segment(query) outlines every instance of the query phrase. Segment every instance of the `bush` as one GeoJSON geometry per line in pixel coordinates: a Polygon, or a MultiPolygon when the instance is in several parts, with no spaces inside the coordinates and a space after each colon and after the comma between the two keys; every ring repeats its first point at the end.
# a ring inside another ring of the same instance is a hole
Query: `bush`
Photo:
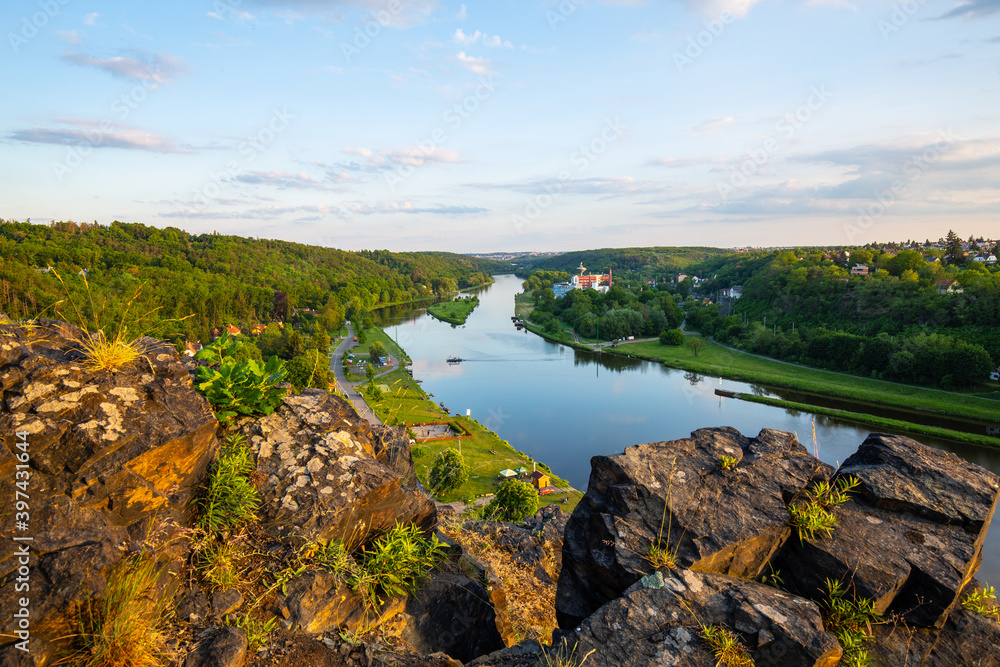
{"type": "Polygon", "coordinates": [[[349,582],[353,589],[359,592],[370,605],[376,607],[389,598],[406,593],[414,593],[423,579],[444,557],[444,546],[434,535],[428,540],[416,525],[396,524],[388,533],[374,541],[370,548],[364,548],[361,553],[360,567],[354,569],[349,578],[349,582]]]}
{"type": "Polygon", "coordinates": [[[497,521],[522,521],[527,515],[536,513],[538,506],[538,494],[535,488],[530,484],[516,480],[505,480],[499,487],[494,497],[482,512],[485,519],[497,521]]]}
{"type": "Polygon", "coordinates": [[[444,495],[458,489],[469,480],[469,468],[460,453],[453,449],[448,449],[438,454],[433,463],[429,474],[430,492],[435,495],[444,495]]]}
{"type": "Polygon", "coordinates": [[[660,333],[659,338],[659,342],[661,345],[680,346],[684,344],[684,333],[679,329],[669,329],[671,330],[666,330],[660,333]]]}
{"type": "Polygon", "coordinates": [[[328,368],[329,362],[325,354],[320,353],[316,350],[308,350],[307,352],[294,358],[285,364],[287,382],[291,382],[297,393],[308,387],[327,389],[331,381],[328,368]]]}

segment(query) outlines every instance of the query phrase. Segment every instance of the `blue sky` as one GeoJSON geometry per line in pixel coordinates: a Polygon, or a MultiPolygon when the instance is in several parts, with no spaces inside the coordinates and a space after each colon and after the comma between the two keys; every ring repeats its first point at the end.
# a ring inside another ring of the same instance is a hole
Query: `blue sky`
{"type": "Polygon", "coordinates": [[[356,249],[559,250],[631,245],[753,245],[836,244],[942,236],[950,227],[963,235],[1000,236],[1000,0],[814,0],[575,0],[499,3],[420,0],[179,0],[172,3],[8,0],[0,9],[4,38],[0,87],[6,94],[0,117],[2,218],[125,221],[356,249]]]}

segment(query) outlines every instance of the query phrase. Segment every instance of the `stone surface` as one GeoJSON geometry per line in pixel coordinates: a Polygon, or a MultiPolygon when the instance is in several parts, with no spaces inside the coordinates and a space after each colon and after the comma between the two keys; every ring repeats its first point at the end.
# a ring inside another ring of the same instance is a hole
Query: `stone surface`
{"type": "Polygon", "coordinates": [[[800,544],[796,538],[776,562],[791,590],[818,600],[825,578],[832,577],[850,583],[857,595],[875,600],[878,612],[902,614],[909,626],[942,627],[959,596],[981,563],[982,544],[1000,492],[1000,478],[976,465],[899,435],[872,434],[838,471],[837,476],[852,475],[862,482],[853,500],[833,510],[839,522],[830,536],[800,544]]]}
{"type": "Polygon", "coordinates": [[[652,568],[644,557],[653,542],[676,553],[679,566],[755,579],[765,572],[770,560],[790,535],[787,503],[812,481],[828,478],[834,470],[811,456],[792,434],[765,429],[755,438],[746,438],[732,427],[699,429],[686,439],[633,446],[618,455],[593,457],[588,491],[569,519],[566,529],[556,603],[560,627],[573,627],[606,602],[614,599],[652,568]],[[724,455],[740,459],[734,470],[721,471],[717,462],[724,455]]]}
{"type": "Polygon", "coordinates": [[[105,574],[127,549],[139,548],[155,517],[181,523],[191,515],[190,503],[217,448],[217,422],[205,400],[193,390],[191,377],[170,344],[146,338],[140,341],[146,352],[136,363],[113,371],[88,371],[80,352],[81,330],[61,322],[41,319],[34,327],[0,324],[0,496],[13,499],[17,489],[29,495],[29,525],[19,534],[35,538],[29,543],[0,540],[0,616],[10,619],[17,596],[14,591],[21,546],[29,544],[33,659],[46,662],[54,657],[47,640],[71,635],[76,621],[74,605],[103,589],[105,574]],[[17,456],[27,453],[27,469],[17,456]],[[16,481],[28,482],[20,489],[14,486],[16,481]]]}
{"type": "Polygon", "coordinates": [[[258,472],[263,480],[259,487],[262,498],[260,516],[262,529],[274,539],[296,534],[322,540],[345,539],[357,544],[367,535],[390,528],[397,522],[411,522],[428,529],[434,525],[436,515],[433,503],[405,473],[412,472],[408,441],[400,442],[402,429],[383,427],[373,429],[357,416],[346,401],[323,391],[311,389],[295,396],[287,396],[273,415],[240,421],[239,426],[257,456],[258,472]]]}
{"type": "Polygon", "coordinates": [[[542,647],[536,640],[526,640],[512,646],[480,657],[468,663],[465,667],[537,667],[544,664],[545,654],[542,647]]]}
{"type": "Polygon", "coordinates": [[[463,575],[439,572],[414,595],[407,599],[404,618],[406,622],[400,636],[421,653],[442,652],[461,661],[468,661],[481,655],[503,648],[504,644],[496,625],[496,614],[487,592],[481,584],[463,575]]]}
{"type": "Polygon", "coordinates": [[[361,597],[331,573],[321,570],[312,570],[304,573],[287,584],[286,594],[278,597],[277,608],[288,608],[289,628],[312,636],[337,630],[342,627],[352,632],[360,626],[370,629],[376,628],[403,612],[406,602],[404,597],[398,596],[387,600],[379,610],[368,610],[361,597]]]}
{"type": "Polygon", "coordinates": [[[843,652],[835,637],[825,632],[819,608],[812,602],[763,585],[722,575],[684,570],[666,572],[661,570],[640,580],[621,597],[603,606],[563,639],[567,647],[575,647],[577,658],[590,654],[585,664],[589,667],[643,667],[654,665],[713,667],[716,663],[699,634],[701,625],[716,624],[738,632],[755,663],[760,667],[794,666],[799,667],[833,667],[839,660],[843,652]]]}
{"type": "Polygon", "coordinates": [[[248,642],[245,631],[241,628],[229,627],[207,630],[200,639],[198,644],[185,658],[184,667],[242,667],[247,656],[248,642]]]}
{"type": "Polygon", "coordinates": [[[221,618],[239,608],[243,601],[243,597],[241,593],[233,588],[228,590],[222,590],[213,592],[210,598],[211,611],[214,616],[221,618]]]}

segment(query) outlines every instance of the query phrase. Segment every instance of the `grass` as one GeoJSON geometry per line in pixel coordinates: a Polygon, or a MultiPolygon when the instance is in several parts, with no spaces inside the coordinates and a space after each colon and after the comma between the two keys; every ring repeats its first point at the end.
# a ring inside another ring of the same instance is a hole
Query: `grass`
{"type": "Polygon", "coordinates": [[[825,481],[816,482],[811,489],[805,491],[803,500],[794,502],[788,506],[792,527],[797,530],[800,541],[813,540],[820,534],[830,535],[837,522],[831,510],[849,500],[849,495],[861,482],[852,476],[841,477],[833,486],[825,481]]]}
{"type": "Polygon", "coordinates": [[[166,640],[165,627],[169,619],[170,597],[156,586],[163,568],[157,566],[152,555],[144,553],[126,557],[115,566],[109,575],[103,597],[86,601],[80,618],[79,649],[67,659],[72,667],[151,667],[163,664],[166,658],[165,644],[166,640]]]}
{"type": "MultiPolygon", "coordinates": [[[[426,487],[429,483],[429,471],[437,454],[448,449],[461,447],[461,452],[470,469],[470,479],[457,490],[443,495],[440,500],[447,502],[494,493],[499,484],[498,473],[503,469],[520,467],[531,468],[533,460],[524,453],[516,451],[511,445],[473,419],[460,415],[449,415],[429,399],[426,394],[414,380],[400,369],[381,377],[379,382],[389,386],[389,392],[379,400],[370,402],[373,410],[387,424],[408,424],[439,421],[450,421],[462,424],[473,435],[466,439],[431,442],[413,446],[413,457],[418,477],[426,487]]],[[[583,495],[575,490],[539,497],[540,507],[550,504],[559,504],[566,511],[572,511],[583,495]],[[562,498],[569,498],[569,503],[561,503],[562,498]]],[[[548,473],[553,485],[563,488],[571,486],[567,481],[548,473]]]]}
{"type": "Polygon", "coordinates": [[[200,545],[195,556],[195,564],[205,581],[209,583],[212,588],[226,590],[239,587],[246,582],[241,562],[248,554],[237,540],[229,539],[218,540],[208,537],[205,542],[200,545]]]}
{"type": "Polygon", "coordinates": [[[777,407],[833,417],[847,421],[851,421],[890,430],[899,431],[909,434],[929,435],[959,442],[1000,448],[1000,438],[899,420],[862,413],[795,402],[743,393],[736,395],[741,400],[777,407]]]}
{"type": "Polygon", "coordinates": [[[710,340],[706,341],[696,358],[688,346],[664,346],[655,341],[626,343],[606,352],[633,356],[661,362],[670,367],[741,381],[797,390],[821,396],[836,396],[864,403],[887,405],[911,411],[954,415],[993,423],[1000,405],[997,401],[816,369],[763,358],[726,348],[710,340]]]}
{"type": "Polygon", "coordinates": [[[479,301],[478,297],[474,296],[470,298],[461,298],[448,302],[443,302],[432,304],[427,308],[427,312],[434,317],[440,320],[456,325],[460,325],[464,324],[471,313],[478,305],[479,301]]]}
{"type": "Polygon", "coordinates": [[[754,663],[747,649],[733,631],[721,626],[708,624],[701,627],[700,636],[707,645],[716,661],[717,667],[753,667],[754,663]]]}
{"type": "Polygon", "coordinates": [[[213,465],[208,479],[204,496],[196,500],[199,511],[196,526],[210,534],[237,527],[256,519],[256,511],[259,506],[259,497],[250,479],[256,468],[251,452],[243,437],[238,435],[231,435],[226,439],[213,465]]]}
{"type": "Polygon", "coordinates": [[[668,509],[672,495],[672,485],[675,460],[672,462],[670,478],[664,503],[664,507],[661,517],[661,522],[655,542],[651,543],[644,557],[655,570],[662,568],[674,570],[677,566],[677,555],[680,545],[680,540],[671,551],[670,542],[672,526],[672,511],[669,512],[669,522],[667,521],[668,509]],[[667,536],[664,542],[663,535],[664,523],[667,523],[667,536]]]}
{"type": "Polygon", "coordinates": [[[970,611],[1000,623],[1000,606],[997,601],[994,586],[986,586],[983,588],[978,588],[967,595],[962,601],[962,606],[970,611]]]}
{"type": "Polygon", "coordinates": [[[873,660],[865,646],[873,641],[873,626],[882,622],[882,618],[875,610],[873,601],[866,598],[847,599],[845,584],[839,580],[825,579],[826,597],[821,603],[826,629],[837,637],[844,651],[840,664],[846,667],[866,667],[873,660]]]}
{"type": "Polygon", "coordinates": [[[594,653],[597,649],[592,649],[586,654],[581,657],[576,656],[577,644],[575,644],[570,650],[564,645],[557,649],[551,653],[547,653],[543,647],[543,657],[539,667],[582,667],[590,655],[594,653]]]}
{"type": "Polygon", "coordinates": [[[515,558],[518,554],[507,548],[490,533],[470,532],[466,527],[467,518],[457,518],[441,524],[441,529],[451,538],[458,542],[471,557],[487,565],[495,576],[504,583],[505,608],[497,611],[505,614],[510,627],[517,640],[533,639],[543,643],[550,643],[553,630],[557,625],[555,610],[556,581],[559,575],[554,554],[545,545],[541,545],[546,557],[542,565],[549,577],[549,582],[539,581],[534,568],[515,558]]]}

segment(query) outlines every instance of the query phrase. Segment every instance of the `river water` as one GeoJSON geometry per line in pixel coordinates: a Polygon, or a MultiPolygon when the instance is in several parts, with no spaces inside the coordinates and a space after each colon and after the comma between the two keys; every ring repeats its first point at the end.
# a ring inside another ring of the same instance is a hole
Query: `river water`
{"type": "MultiPolygon", "coordinates": [[[[477,292],[481,302],[462,327],[435,320],[420,307],[400,307],[380,313],[380,326],[404,348],[413,361],[413,375],[424,388],[453,412],[471,411],[472,416],[520,450],[545,463],[579,490],[586,490],[592,456],[618,453],[632,444],[680,439],[701,427],[732,426],[751,437],[764,427],[797,433],[801,443],[834,467],[851,456],[870,431],[869,427],[842,420],[715,396],[715,388],[751,393],[763,389],[744,383],[688,373],[650,362],[577,351],[514,328],[511,317],[521,281],[514,276],[497,276],[494,284],[477,292]],[[449,356],[464,359],[460,364],[447,364],[449,356]],[[813,418],[816,431],[815,444],[812,437],[813,418]]],[[[942,448],[1000,474],[1000,451],[915,435],[918,441],[942,448]]],[[[978,579],[1000,585],[1000,527],[987,537],[978,579]]]]}

